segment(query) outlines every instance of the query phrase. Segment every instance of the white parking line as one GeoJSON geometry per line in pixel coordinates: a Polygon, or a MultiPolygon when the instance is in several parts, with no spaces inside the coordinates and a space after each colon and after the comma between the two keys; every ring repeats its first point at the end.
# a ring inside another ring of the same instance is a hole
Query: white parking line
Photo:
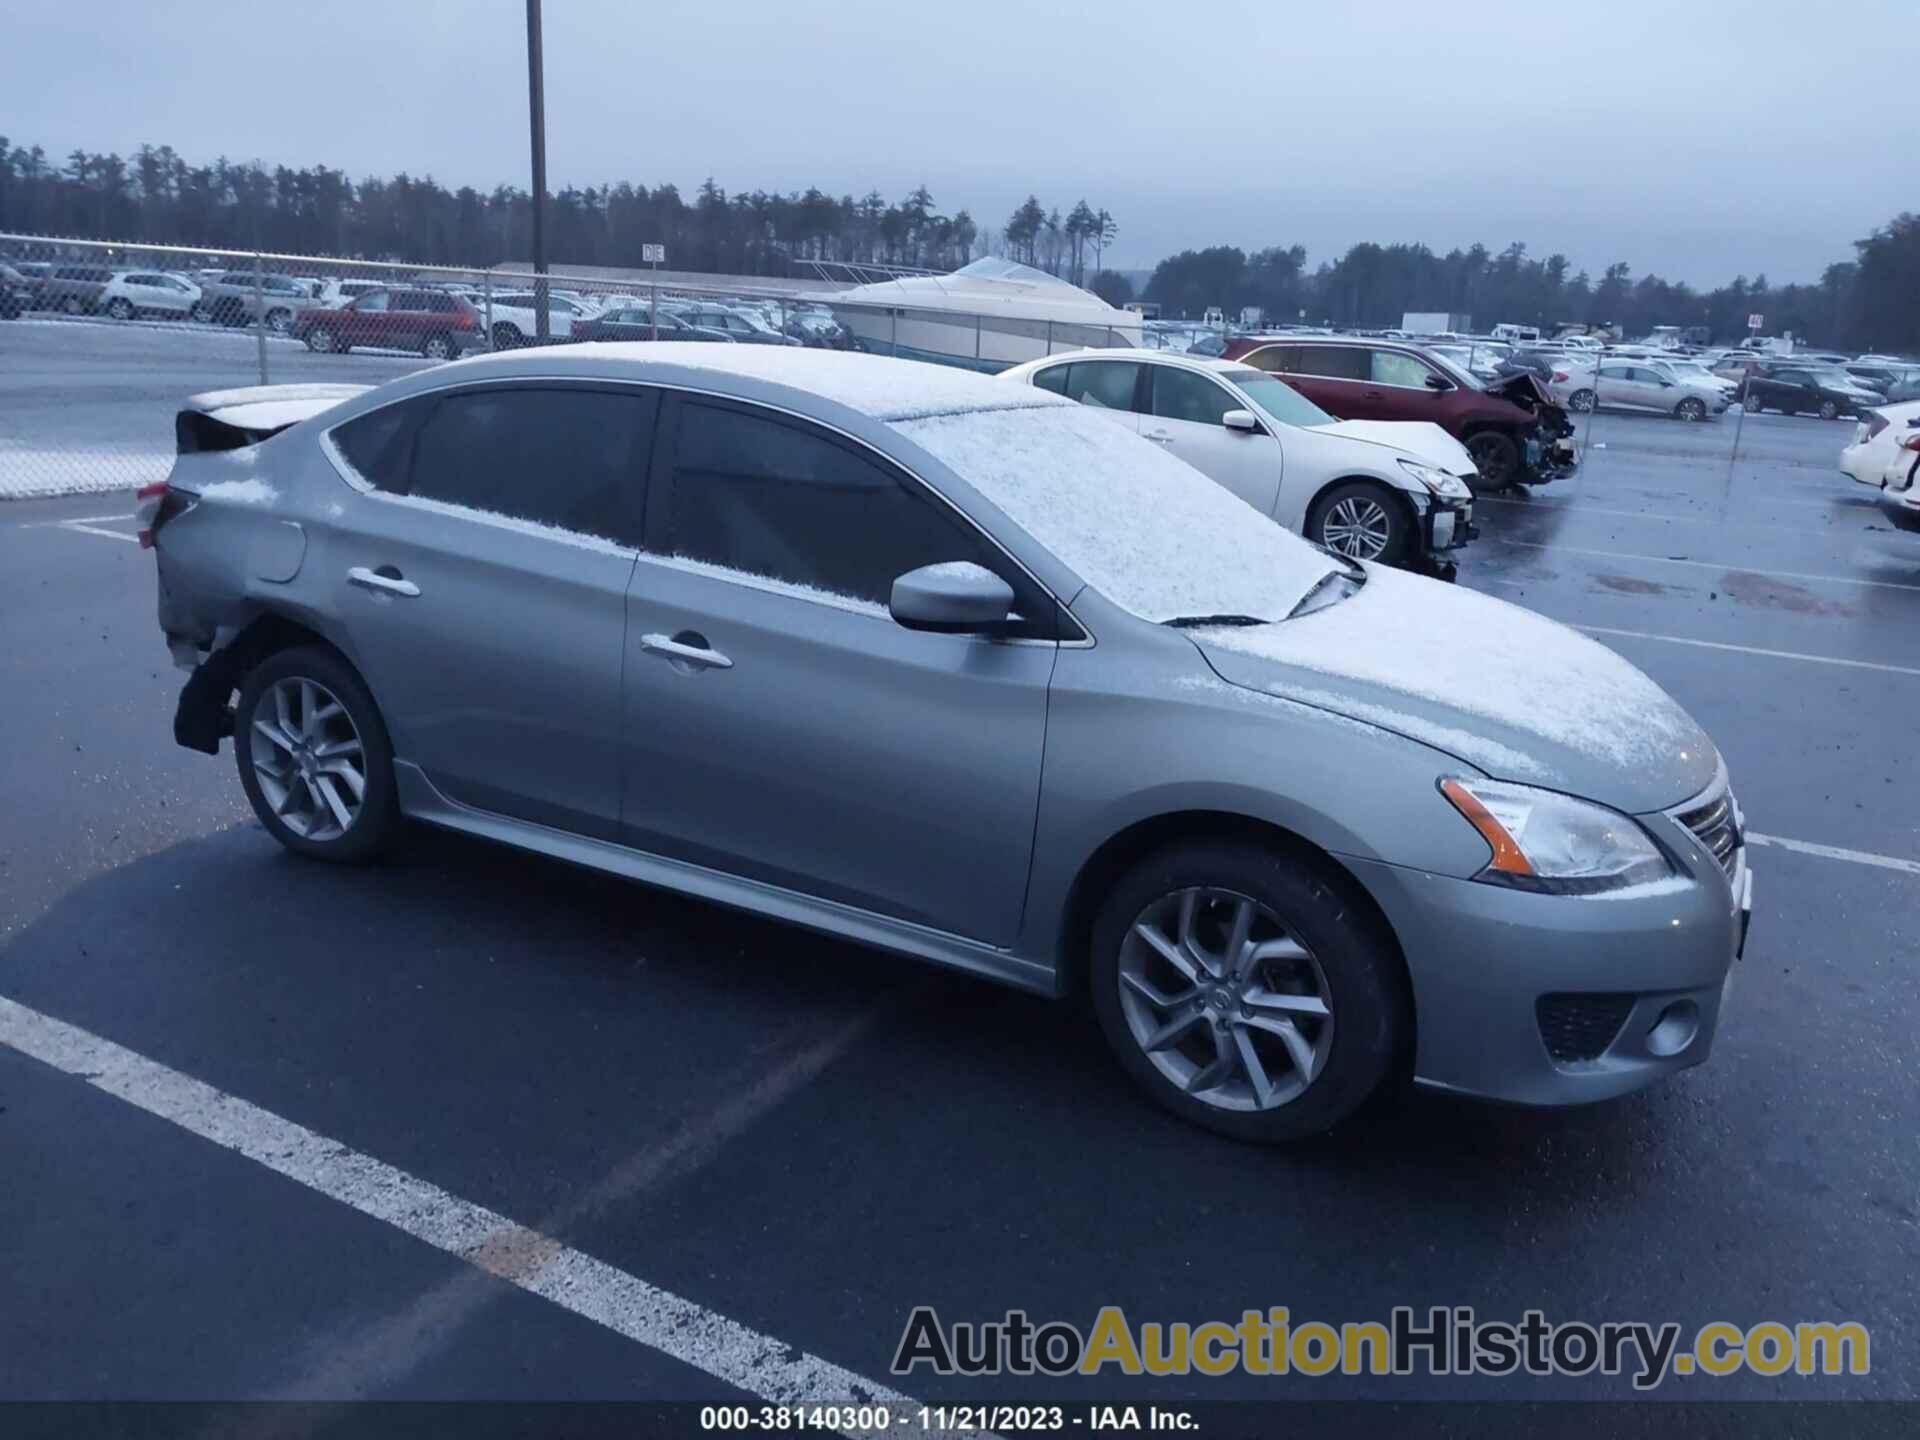
{"type": "Polygon", "coordinates": [[[79,1079],[521,1288],[724,1382],[774,1403],[846,1400],[881,1402],[897,1415],[919,1407],[910,1397],[718,1314],[391,1166],[75,1026],[0,996],[0,1043],[79,1079]]]}
{"type": "Polygon", "coordinates": [[[1772,577],[1920,592],[1920,584],[1886,581],[1820,573],[1773,570],[1721,561],[1702,561],[1684,557],[1664,556],[1576,547],[1546,542],[1531,542],[1490,536],[1493,544],[1615,559],[1641,561],[1772,577]]]}
{"type": "Polygon", "coordinates": [[[65,530],[124,541],[138,544],[138,536],[76,522],[67,522],[53,528],[60,528],[65,530]]]}
{"type": "Polygon", "coordinates": [[[1920,585],[1817,573],[1771,570],[1729,562],[1699,561],[1686,558],[1591,549],[1543,542],[1530,542],[1499,537],[1488,537],[1493,544],[1615,559],[1674,565],[1772,577],[1920,592],[1920,585]]]}
{"type": "Polygon", "coordinates": [[[1704,648],[1852,668],[1858,668],[1904,675],[1920,676],[1920,668],[1758,647],[1568,622],[1576,628],[1591,634],[1620,636],[1704,648]]]}
{"type": "Polygon", "coordinates": [[[1751,832],[1747,832],[1746,839],[1751,843],[1779,848],[1819,857],[1892,870],[1920,877],[1920,861],[1911,860],[1751,832]]]}

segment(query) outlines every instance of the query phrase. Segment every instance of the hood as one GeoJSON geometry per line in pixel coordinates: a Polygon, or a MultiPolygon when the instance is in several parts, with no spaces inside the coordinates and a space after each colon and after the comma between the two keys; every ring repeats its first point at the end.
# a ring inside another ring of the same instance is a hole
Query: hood
{"type": "Polygon", "coordinates": [[[1423,463],[1460,476],[1473,474],[1477,467],[1463,445],[1440,427],[1430,422],[1343,420],[1332,424],[1311,427],[1315,433],[1336,435],[1369,443],[1392,447],[1423,463]]]}
{"type": "Polygon", "coordinates": [[[1530,411],[1541,405],[1555,404],[1549,391],[1528,371],[1498,379],[1487,381],[1484,386],[1486,393],[1508,400],[1530,411]]]}
{"type": "Polygon", "coordinates": [[[1636,814],[1668,808],[1700,794],[1713,780],[1719,757],[1713,743],[1681,707],[1638,669],[1595,640],[1523,608],[1456,586],[1368,564],[1366,585],[1338,604],[1278,624],[1189,630],[1213,671],[1229,683],[1303,703],[1393,731],[1457,757],[1493,777],[1558,790],[1636,814]]]}

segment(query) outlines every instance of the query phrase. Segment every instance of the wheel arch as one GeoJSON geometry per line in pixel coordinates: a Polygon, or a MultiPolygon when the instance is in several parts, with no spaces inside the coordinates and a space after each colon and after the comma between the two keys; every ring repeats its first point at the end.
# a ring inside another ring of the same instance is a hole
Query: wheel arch
{"type": "Polygon", "coordinates": [[[1334,489],[1347,483],[1363,483],[1378,486],[1394,497],[1410,527],[1418,528],[1419,515],[1407,490],[1382,476],[1357,472],[1342,475],[1327,481],[1315,491],[1302,512],[1302,524],[1310,526],[1319,507],[1334,489]]]}
{"type": "Polygon", "coordinates": [[[218,753],[220,739],[232,734],[231,697],[251,671],[273,655],[305,645],[318,645],[332,652],[359,675],[361,671],[350,655],[327,635],[299,617],[273,609],[261,609],[239,629],[228,642],[215,648],[190,676],[180,696],[174,723],[176,741],[182,746],[211,754],[218,753]]]}
{"type": "Polygon", "coordinates": [[[1360,880],[1335,855],[1297,833],[1271,821],[1231,811],[1192,809],[1166,812],[1136,820],[1108,838],[1082,863],[1067,892],[1056,948],[1057,988],[1062,995],[1082,994],[1086,989],[1093,929],[1105,894],[1119,877],[1152,853],[1181,841],[1240,842],[1279,852],[1305,865],[1367,916],[1387,940],[1409,1020],[1405,1061],[1411,1063],[1418,1020],[1413,1003],[1413,988],[1404,950],[1389,917],[1360,880]]]}

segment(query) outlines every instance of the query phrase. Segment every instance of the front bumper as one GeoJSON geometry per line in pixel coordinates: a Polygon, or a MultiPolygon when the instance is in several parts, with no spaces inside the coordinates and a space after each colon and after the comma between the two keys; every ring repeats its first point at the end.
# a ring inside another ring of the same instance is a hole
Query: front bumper
{"type": "Polygon", "coordinates": [[[1730,876],[1706,858],[1678,883],[1604,898],[1542,895],[1350,858],[1345,862],[1382,907],[1401,942],[1413,986],[1416,1020],[1415,1079],[1423,1086],[1512,1103],[1555,1107],[1614,1098],[1707,1059],[1735,961],[1744,948],[1751,909],[1751,877],[1742,848],[1730,876]],[[1587,998],[1601,1003],[1606,1026],[1587,1056],[1560,1058],[1548,1047],[1553,1005],[1587,998]]]}

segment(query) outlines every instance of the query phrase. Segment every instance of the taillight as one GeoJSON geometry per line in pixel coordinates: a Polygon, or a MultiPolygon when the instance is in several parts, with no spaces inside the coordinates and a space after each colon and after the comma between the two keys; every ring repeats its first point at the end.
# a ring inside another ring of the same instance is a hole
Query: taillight
{"type": "Polygon", "coordinates": [[[1888,427],[1889,423],[1885,416],[1877,412],[1871,412],[1868,417],[1866,433],[1866,439],[1871,440],[1888,427]]]}
{"type": "Polygon", "coordinates": [[[1908,436],[1900,442],[1901,448],[1911,451],[1920,452],[1920,432],[1908,436]]]}
{"type": "Polygon", "coordinates": [[[138,542],[141,548],[152,548],[155,542],[154,535],[160,524],[162,506],[171,492],[168,482],[162,481],[149,484],[136,489],[136,518],[138,525],[138,542]]]}
{"type": "Polygon", "coordinates": [[[1571,377],[1567,372],[1556,370],[1553,374],[1554,383],[1567,383],[1571,377]]]}

